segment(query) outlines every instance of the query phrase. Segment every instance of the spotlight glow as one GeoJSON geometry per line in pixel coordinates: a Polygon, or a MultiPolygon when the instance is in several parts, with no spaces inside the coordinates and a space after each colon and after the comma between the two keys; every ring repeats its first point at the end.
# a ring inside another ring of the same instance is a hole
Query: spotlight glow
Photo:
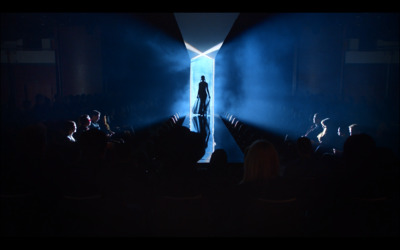
{"type": "Polygon", "coordinates": [[[209,49],[203,53],[201,53],[198,55],[192,58],[192,60],[202,56],[206,56],[210,58],[212,58],[207,55],[209,54],[220,49],[222,45],[222,42],[218,44],[209,49]]]}
{"type": "Polygon", "coordinates": [[[194,122],[195,119],[198,119],[197,114],[193,114],[193,107],[197,100],[198,89],[201,76],[205,76],[205,79],[208,84],[209,92],[211,97],[210,100],[210,112],[207,116],[207,121],[209,121],[209,136],[207,142],[206,151],[204,156],[199,162],[209,162],[211,155],[214,151],[215,146],[214,135],[214,82],[215,60],[206,54],[219,50],[218,49],[222,46],[222,43],[216,45],[204,52],[202,52],[195,48],[191,45],[185,42],[187,49],[198,54],[191,58],[190,77],[190,105],[189,109],[190,117],[190,122],[189,127],[191,131],[200,132],[194,122]]]}
{"type": "Polygon", "coordinates": [[[187,49],[198,54],[201,54],[204,53],[200,51],[191,45],[189,43],[185,42],[185,45],[187,49]]]}

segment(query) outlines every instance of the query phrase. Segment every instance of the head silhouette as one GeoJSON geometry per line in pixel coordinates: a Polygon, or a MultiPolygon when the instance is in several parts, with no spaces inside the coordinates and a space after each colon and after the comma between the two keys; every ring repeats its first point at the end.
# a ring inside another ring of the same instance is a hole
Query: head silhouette
{"type": "Polygon", "coordinates": [[[264,181],[278,176],[280,163],[278,153],[272,143],[268,141],[264,140],[255,140],[249,147],[245,155],[244,164],[244,173],[242,182],[264,181]]]}

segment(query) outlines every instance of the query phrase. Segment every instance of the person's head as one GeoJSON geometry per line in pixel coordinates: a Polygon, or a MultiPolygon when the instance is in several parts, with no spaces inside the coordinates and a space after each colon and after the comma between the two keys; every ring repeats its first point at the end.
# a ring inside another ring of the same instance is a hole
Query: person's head
{"type": "Polygon", "coordinates": [[[216,149],[212,154],[210,160],[210,166],[213,167],[218,167],[216,168],[222,167],[226,167],[228,162],[227,158],[227,154],[225,150],[223,149],[216,149]]]}
{"type": "Polygon", "coordinates": [[[340,125],[337,129],[337,135],[341,137],[345,137],[346,135],[346,133],[340,125]]]}
{"type": "Polygon", "coordinates": [[[97,110],[92,110],[90,115],[91,121],[92,122],[98,122],[100,119],[101,113],[97,110]]]}
{"type": "Polygon", "coordinates": [[[64,122],[64,131],[68,134],[66,135],[71,135],[76,132],[77,126],[75,122],[76,121],[68,120],[64,122]]]}
{"type": "Polygon", "coordinates": [[[273,144],[268,141],[264,140],[256,140],[247,149],[244,161],[244,173],[242,182],[253,182],[264,181],[278,176],[279,172],[279,165],[280,165],[278,153],[275,148],[273,144]]]}
{"type": "Polygon", "coordinates": [[[313,123],[316,124],[320,123],[321,121],[320,114],[319,113],[315,113],[313,116],[313,123]]]}
{"type": "Polygon", "coordinates": [[[195,170],[194,165],[205,155],[205,150],[203,146],[204,142],[202,136],[198,133],[192,131],[188,128],[184,126],[176,126],[162,133],[157,143],[159,148],[159,158],[163,163],[167,171],[171,173],[182,174],[195,170]]]}
{"type": "Polygon", "coordinates": [[[373,163],[373,160],[376,154],[376,144],[373,138],[369,135],[364,133],[355,134],[348,137],[345,142],[343,148],[343,158],[347,167],[351,168],[362,167],[366,167],[373,163]]]}
{"type": "Polygon", "coordinates": [[[85,115],[81,115],[79,119],[79,126],[83,127],[87,127],[90,126],[91,122],[91,119],[89,115],[87,114],[83,114],[85,115]]]}
{"type": "Polygon", "coordinates": [[[202,82],[203,81],[205,80],[205,76],[203,74],[201,77],[202,82]]]}
{"type": "Polygon", "coordinates": [[[299,156],[303,156],[307,157],[312,155],[313,153],[313,149],[311,141],[308,137],[302,136],[303,137],[299,137],[296,142],[296,149],[299,156]]]}
{"type": "Polygon", "coordinates": [[[354,123],[355,124],[352,124],[348,126],[349,132],[349,136],[357,134],[360,134],[361,133],[359,125],[354,123]]]}

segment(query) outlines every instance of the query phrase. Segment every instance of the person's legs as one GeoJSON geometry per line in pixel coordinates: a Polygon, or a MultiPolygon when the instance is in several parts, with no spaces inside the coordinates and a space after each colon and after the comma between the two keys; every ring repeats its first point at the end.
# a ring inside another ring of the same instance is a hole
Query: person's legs
{"type": "Polygon", "coordinates": [[[205,101],[202,99],[201,98],[199,112],[200,115],[204,115],[204,110],[205,112],[204,108],[205,110],[205,101]]]}

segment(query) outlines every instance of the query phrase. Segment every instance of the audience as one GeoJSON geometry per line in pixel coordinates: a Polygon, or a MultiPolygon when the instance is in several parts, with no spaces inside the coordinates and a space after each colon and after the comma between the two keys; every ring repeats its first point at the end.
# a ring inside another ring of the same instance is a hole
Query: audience
{"type": "Polygon", "coordinates": [[[315,151],[318,155],[329,154],[334,154],[336,151],[336,149],[340,148],[340,138],[337,132],[339,126],[337,125],[335,120],[332,118],[326,118],[321,121],[321,125],[323,129],[323,131],[319,134],[317,136],[319,144],[315,151]]]}
{"type": "MultiPolygon", "coordinates": [[[[57,103],[66,112],[65,116],[59,115],[60,123],[48,120],[49,109],[48,102],[39,96],[35,108],[35,114],[42,110],[47,111],[36,118],[29,118],[30,124],[20,124],[9,131],[19,131],[18,136],[7,135],[7,140],[16,139],[7,146],[2,144],[2,157],[10,155],[14,162],[2,168],[2,192],[15,193],[29,193],[39,198],[33,214],[37,223],[45,218],[44,213],[53,216],[60,197],[74,197],[79,199],[87,197],[101,197],[111,203],[114,215],[118,218],[118,212],[136,212],[135,221],[139,217],[145,221],[153,207],[153,198],[162,196],[177,197],[206,197],[209,207],[209,229],[214,235],[231,236],[240,231],[238,220],[245,210],[251,199],[257,198],[277,200],[304,199],[307,187],[309,194],[306,199],[313,200],[313,207],[308,207],[306,219],[314,220],[309,235],[322,235],[317,233],[324,222],[329,228],[329,220],[321,219],[332,214],[329,205],[333,206],[343,197],[389,197],[398,205],[398,192],[393,191],[398,175],[398,157],[384,148],[378,147],[371,136],[357,129],[355,124],[348,126],[349,134],[342,133],[343,127],[335,124],[332,118],[320,119],[315,113],[313,126],[307,134],[298,138],[290,144],[290,153],[281,151],[280,144],[267,140],[262,134],[253,131],[251,140],[241,140],[241,148],[246,148],[244,161],[242,165],[243,172],[239,179],[232,169],[224,149],[215,150],[205,171],[198,171],[197,162],[205,155],[202,136],[176,123],[165,126],[150,140],[150,133],[145,135],[126,130],[118,135],[119,140],[110,140],[109,133],[99,123],[102,114],[95,109],[89,116],[81,109],[80,113],[67,108],[67,104],[57,103]],[[304,186],[306,180],[317,180],[318,185],[314,185],[304,186]],[[325,197],[325,204],[314,207],[321,197],[325,197]],[[317,135],[310,137],[315,129],[321,129],[317,135]],[[70,117],[79,117],[77,123],[70,117]],[[318,146],[317,151],[312,150],[314,146],[318,146]],[[312,187],[317,192],[311,193],[312,187]]],[[[239,126],[233,132],[251,130],[241,121],[239,126]]],[[[124,230],[129,230],[129,223],[122,223],[123,219],[117,219],[124,225],[124,230]]],[[[398,226],[391,231],[398,232],[398,226]]],[[[393,212],[393,218],[399,215],[393,212]]],[[[147,228],[151,233],[151,225],[147,228]]]]}

